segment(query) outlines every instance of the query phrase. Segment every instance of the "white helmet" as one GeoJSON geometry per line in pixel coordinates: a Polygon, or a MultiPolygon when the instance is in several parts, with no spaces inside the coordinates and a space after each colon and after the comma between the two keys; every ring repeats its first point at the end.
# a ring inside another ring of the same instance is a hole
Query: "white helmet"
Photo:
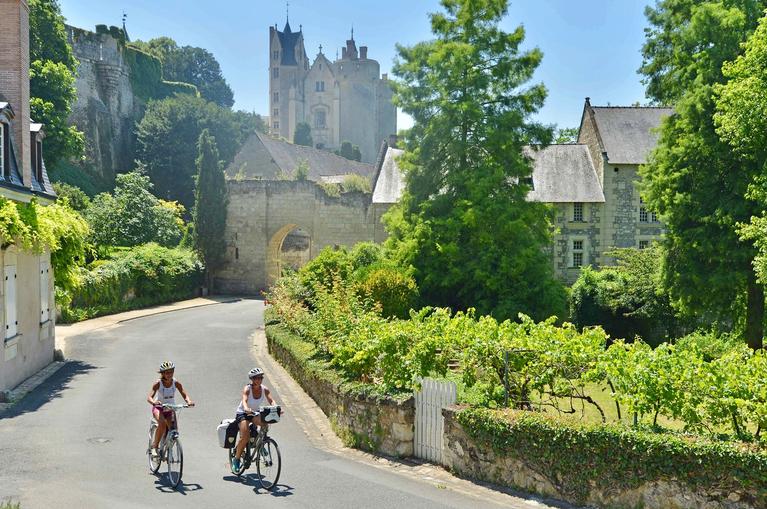
{"type": "Polygon", "coordinates": [[[161,372],[175,369],[175,366],[173,362],[169,361],[165,361],[160,364],[159,368],[159,372],[161,372]]]}
{"type": "Polygon", "coordinates": [[[257,376],[263,376],[264,372],[261,368],[258,367],[251,369],[248,374],[248,377],[251,379],[257,376]]]}

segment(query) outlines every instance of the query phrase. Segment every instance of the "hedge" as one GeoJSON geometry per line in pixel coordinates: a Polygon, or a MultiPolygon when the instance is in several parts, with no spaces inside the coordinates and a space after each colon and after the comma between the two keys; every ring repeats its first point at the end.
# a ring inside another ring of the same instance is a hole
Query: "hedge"
{"type": "Polygon", "coordinates": [[[679,434],[653,432],[616,425],[597,425],[549,417],[540,413],[510,410],[504,411],[479,408],[462,408],[455,413],[455,417],[467,434],[479,444],[490,447],[499,455],[518,458],[535,471],[544,473],[571,502],[585,503],[592,483],[600,490],[630,490],[650,481],[675,480],[690,487],[725,492],[749,492],[760,505],[767,497],[767,452],[756,447],[691,437],[679,434]]]}
{"type": "Polygon", "coordinates": [[[72,322],[107,314],[129,310],[193,297],[203,282],[203,266],[193,251],[178,248],[172,249],[162,247],[156,244],[145,244],[119,254],[113,259],[106,261],[83,273],[81,285],[72,292],[71,301],[62,307],[62,322],[72,322]]]}

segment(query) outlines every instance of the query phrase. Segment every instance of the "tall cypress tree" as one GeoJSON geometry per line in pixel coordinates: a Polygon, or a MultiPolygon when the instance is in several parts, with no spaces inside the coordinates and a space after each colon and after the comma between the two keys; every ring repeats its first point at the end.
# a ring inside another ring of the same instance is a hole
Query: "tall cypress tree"
{"type": "Polygon", "coordinates": [[[198,145],[198,156],[196,161],[197,173],[193,218],[195,227],[195,247],[202,257],[206,267],[208,287],[211,287],[213,272],[222,265],[225,253],[225,239],[224,234],[228,201],[224,172],[219,158],[215,140],[206,128],[200,135],[198,145]]]}
{"type": "Polygon", "coordinates": [[[527,201],[532,165],[524,150],[525,145],[551,142],[552,130],[529,119],[543,104],[547,92],[543,84],[528,84],[543,56],[539,50],[521,51],[524,28],[505,33],[499,26],[508,9],[508,0],[441,0],[444,12],[430,14],[434,39],[408,47],[398,46],[396,98],[399,106],[415,120],[406,140],[406,154],[399,159],[406,175],[406,188],[402,201],[388,212],[387,226],[391,235],[390,241],[402,261],[413,266],[425,304],[450,306],[455,309],[476,308],[479,313],[491,313],[499,318],[516,318],[520,311],[539,319],[564,312],[564,288],[554,277],[552,265],[544,248],[550,243],[550,210],[546,205],[527,201]]]}

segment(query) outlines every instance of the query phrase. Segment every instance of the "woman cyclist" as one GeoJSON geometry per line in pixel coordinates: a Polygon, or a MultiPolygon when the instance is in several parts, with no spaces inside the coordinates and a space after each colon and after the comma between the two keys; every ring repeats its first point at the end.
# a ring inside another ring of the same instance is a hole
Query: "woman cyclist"
{"type": "Polygon", "coordinates": [[[175,418],[173,410],[163,408],[162,404],[175,404],[175,392],[178,391],[189,406],[194,406],[194,402],[190,398],[185,391],[181,383],[177,381],[174,377],[175,366],[173,362],[165,361],[159,366],[160,379],[153,384],[147,396],[147,401],[152,407],[152,414],[158,423],[152,445],[151,452],[153,458],[159,457],[158,447],[160,441],[168,429],[170,429],[175,418]]]}
{"type": "Polygon", "coordinates": [[[245,386],[242,392],[241,400],[237,409],[235,418],[239,428],[239,439],[236,448],[235,457],[232,463],[232,472],[236,474],[240,469],[240,459],[243,452],[250,437],[249,423],[252,422],[258,426],[262,425],[261,418],[257,413],[260,406],[275,405],[269,389],[262,385],[264,373],[261,368],[256,367],[247,374],[251,383],[245,386]]]}

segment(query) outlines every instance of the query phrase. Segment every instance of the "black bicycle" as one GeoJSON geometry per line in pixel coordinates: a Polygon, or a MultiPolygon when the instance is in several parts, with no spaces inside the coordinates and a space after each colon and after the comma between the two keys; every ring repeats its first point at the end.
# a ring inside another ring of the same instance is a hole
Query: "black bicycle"
{"type": "MultiPolygon", "coordinates": [[[[262,424],[259,429],[253,422],[249,423],[250,436],[240,461],[240,467],[239,471],[231,470],[239,477],[255,463],[259,483],[265,490],[272,490],[277,484],[281,471],[281,457],[278,445],[274,439],[268,436],[269,425],[279,421],[280,409],[279,405],[269,407],[260,407],[259,412],[262,424]]],[[[237,439],[234,440],[234,447],[229,448],[229,461],[231,469],[235,458],[237,439]]]]}

